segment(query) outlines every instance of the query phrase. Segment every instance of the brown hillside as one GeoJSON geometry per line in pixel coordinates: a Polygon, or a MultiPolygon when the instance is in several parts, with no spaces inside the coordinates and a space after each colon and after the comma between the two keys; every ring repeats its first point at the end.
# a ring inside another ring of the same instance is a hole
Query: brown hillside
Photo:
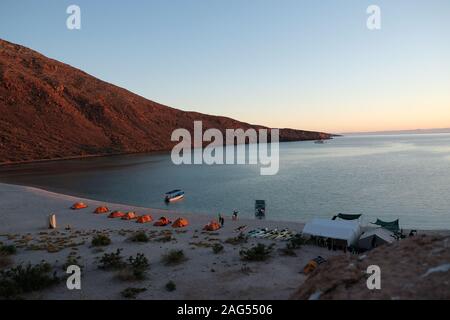
{"type": "MultiPolygon", "coordinates": [[[[0,39],[0,163],[121,153],[128,153],[170,150],[173,144],[170,140],[171,132],[177,128],[192,129],[194,120],[202,120],[205,128],[256,128],[260,127],[237,121],[229,118],[182,111],[156,103],[118,87],[95,78],[84,72],[65,64],[48,58],[30,49],[0,39]]],[[[280,141],[314,140],[320,138],[330,138],[329,134],[287,129],[280,131],[280,141]]]]}

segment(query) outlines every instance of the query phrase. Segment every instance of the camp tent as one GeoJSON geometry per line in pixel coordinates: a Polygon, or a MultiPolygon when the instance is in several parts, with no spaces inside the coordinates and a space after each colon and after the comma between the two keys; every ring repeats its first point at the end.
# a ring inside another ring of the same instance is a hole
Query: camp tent
{"type": "Polygon", "coordinates": [[[99,207],[97,207],[94,212],[96,214],[101,214],[109,212],[109,209],[107,207],[103,206],[99,207]]]}
{"type": "Polygon", "coordinates": [[[71,208],[73,210],[77,210],[87,208],[88,206],[82,202],[78,202],[74,204],[73,204],[71,208]]]}
{"type": "Polygon", "coordinates": [[[144,216],[139,216],[137,219],[137,223],[147,223],[152,221],[154,219],[149,215],[142,215],[144,216]]]}
{"type": "Polygon", "coordinates": [[[189,225],[189,223],[186,219],[182,218],[178,218],[172,225],[173,228],[178,228],[185,227],[189,225]]]}
{"type": "Polygon", "coordinates": [[[361,216],[363,214],[346,214],[340,213],[334,216],[333,216],[332,220],[336,220],[338,218],[344,220],[358,220],[361,216]]]}
{"type": "Polygon", "coordinates": [[[386,229],[380,227],[375,229],[364,232],[359,239],[358,243],[358,247],[361,249],[369,250],[384,244],[388,243],[392,243],[395,239],[394,233],[386,229]]]}
{"type": "Polygon", "coordinates": [[[358,221],[353,220],[349,221],[332,220],[316,218],[306,224],[303,230],[303,234],[313,236],[333,239],[346,241],[348,246],[356,244],[361,234],[361,229],[358,221]]]}
{"type": "Polygon", "coordinates": [[[390,231],[394,232],[398,232],[400,229],[399,225],[399,221],[398,219],[390,222],[383,221],[379,219],[378,219],[372,224],[378,225],[390,231]]]}
{"type": "Polygon", "coordinates": [[[168,218],[164,217],[161,217],[159,220],[154,223],[154,226],[165,226],[171,223],[171,222],[168,218]]]}
{"type": "Polygon", "coordinates": [[[215,220],[213,220],[203,228],[203,230],[210,231],[215,231],[221,228],[219,223],[215,220]]]}
{"type": "Polygon", "coordinates": [[[135,212],[128,212],[120,219],[125,220],[130,220],[138,218],[138,217],[135,212]]]}
{"type": "Polygon", "coordinates": [[[109,218],[121,218],[125,216],[125,213],[124,213],[120,211],[115,211],[111,213],[108,217],[109,218]]]}

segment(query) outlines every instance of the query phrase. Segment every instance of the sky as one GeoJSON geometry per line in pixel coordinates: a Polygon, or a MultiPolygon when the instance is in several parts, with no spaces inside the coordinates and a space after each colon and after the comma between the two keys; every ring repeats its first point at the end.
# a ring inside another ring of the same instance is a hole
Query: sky
{"type": "Polygon", "coordinates": [[[101,79],[125,88],[144,97],[176,108],[232,117],[247,122],[275,127],[336,132],[395,130],[450,127],[450,1],[446,0],[333,0],[131,0],[127,1],[111,0],[42,0],[38,1],[0,0],[0,38],[29,47],[48,56],[83,70],[101,79]],[[81,8],[81,30],[68,30],[66,8],[73,3],[81,8]],[[378,5],[381,10],[381,30],[369,30],[365,24],[369,16],[366,11],[369,5],[378,5]]]}

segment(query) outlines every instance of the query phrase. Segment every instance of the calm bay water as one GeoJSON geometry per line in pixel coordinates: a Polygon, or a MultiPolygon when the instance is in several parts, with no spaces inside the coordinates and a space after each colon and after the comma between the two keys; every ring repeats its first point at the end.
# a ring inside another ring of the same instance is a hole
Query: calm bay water
{"type": "Polygon", "coordinates": [[[330,217],[339,212],[364,214],[363,222],[367,223],[378,218],[389,220],[400,218],[401,226],[405,228],[436,229],[450,229],[450,134],[428,134],[422,135],[372,136],[356,136],[340,137],[321,145],[308,142],[280,143],[280,170],[276,176],[261,176],[257,165],[188,165],[176,166],[172,164],[169,154],[120,156],[33,164],[0,168],[0,182],[31,185],[58,192],[106,201],[133,204],[141,206],[215,214],[219,212],[230,213],[234,209],[239,209],[241,216],[253,217],[254,199],[265,199],[267,204],[267,218],[273,220],[306,221],[314,217],[330,217]],[[182,188],[187,194],[183,201],[166,206],[163,201],[163,193],[175,188],[182,188]]]}

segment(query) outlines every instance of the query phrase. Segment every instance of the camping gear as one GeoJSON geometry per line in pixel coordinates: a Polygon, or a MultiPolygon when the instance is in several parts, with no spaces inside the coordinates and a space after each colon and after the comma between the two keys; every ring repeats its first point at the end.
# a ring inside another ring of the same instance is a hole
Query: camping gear
{"type": "Polygon", "coordinates": [[[203,230],[208,231],[215,231],[221,228],[219,224],[216,220],[212,220],[211,222],[204,226],[203,230]]]}
{"type": "Polygon", "coordinates": [[[147,223],[152,221],[154,219],[149,215],[143,215],[138,217],[136,222],[139,223],[147,223]]]}
{"type": "Polygon", "coordinates": [[[87,205],[82,202],[78,202],[74,204],[73,204],[71,208],[73,210],[78,210],[83,209],[88,207],[87,205]]]}
{"type": "Polygon", "coordinates": [[[125,220],[130,220],[137,219],[138,217],[136,213],[134,212],[128,212],[120,219],[125,220]]]}
{"type": "Polygon", "coordinates": [[[346,214],[340,213],[334,216],[333,216],[332,220],[336,220],[338,218],[344,220],[357,220],[363,215],[361,214],[346,214]]]}
{"type": "Polygon", "coordinates": [[[165,194],[165,201],[167,202],[171,202],[179,200],[183,198],[184,196],[184,191],[177,189],[175,190],[170,191],[166,193],[165,194]]]}
{"type": "Polygon", "coordinates": [[[96,214],[101,214],[109,212],[109,209],[108,208],[104,206],[99,206],[101,207],[97,207],[94,212],[96,214]]]}
{"type": "Polygon", "coordinates": [[[381,245],[394,242],[395,238],[394,232],[388,230],[380,227],[381,228],[376,228],[372,230],[367,231],[362,234],[358,241],[358,249],[370,250],[381,245]]]}
{"type": "Polygon", "coordinates": [[[188,226],[189,224],[188,220],[187,220],[184,218],[178,218],[172,225],[173,228],[180,228],[188,226]]]}
{"type": "Polygon", "coordinates": [[[265,217],[266,207],[265,200],[256,200],[255,203],[255,217],[259,219],[263,219],[265,217]]]}
{"type": "Polygon", "coordinates": [[[334,240],[344,240],[347,242],[347,246],[355,245],[357,242],[362,232],[359,222],[355,220],[331,220],[325,219],[315,218],[310,222],[308,222],[305,226],[303,230],[303,234],[312,236],[317,237],[324,239],[330,239],[332,243],[334,240]]]}
{"type": "Polygon", "coordinates": [[[268,232],[268,228],[259,228],[261,229],[257,229],[249,231],[248,234],[249,237],[256,237],[261,234],[263,234],[267,232],[268,232]]]}
{"type": "Polygon", "coordinates": [[[159,220],[154,223],[154,226],[165,226],[171,223],[171,222],[168,218],[164,217],[161,217],[159,220]]]}
{"type": "Polygon", "coordinates": [[[291,231],[287,229],[284,229],[279,231],[278,229],[274,229],[270,230],[266,228],[260,228],[262,229],[257,229],[249,231],[247,234],[249,237],[256,238],[260,238],[274,240],[279,240],[283,241],[288,240],[295,236],[296,232],[291,231]]]}
{"type": "Polygon", "coordinates": [[[317,257],[309,261],[305,266],[303,270],[304,274],[306,275],[310,273],[316,269],[319,265],[325,262],[326,262],[326,260],[320,256],[317,257]]]}
{"type": "Polygon", "coordinates": [[[50,214],[48,217],[48,228],[51,229],[55,229],[57,228],[56,219],[56,215],[54,214],[50,214]]]}
{"type": "Polygon", "coordinates": [[[383,221],[379,219],[377,219],[376,222],[372,223],[373,224],[381,226],[381,227],[393,232],[399,232],[400,230],[399,225],[399,221],[398,219],[390,222],[383,221]]]}
{"type": "Polygon", "coordinates": [[[114,211],[107,217],[110,218],[121,218],[125,216],[125,213],[124,213],[120,211],[114,211]]]}

